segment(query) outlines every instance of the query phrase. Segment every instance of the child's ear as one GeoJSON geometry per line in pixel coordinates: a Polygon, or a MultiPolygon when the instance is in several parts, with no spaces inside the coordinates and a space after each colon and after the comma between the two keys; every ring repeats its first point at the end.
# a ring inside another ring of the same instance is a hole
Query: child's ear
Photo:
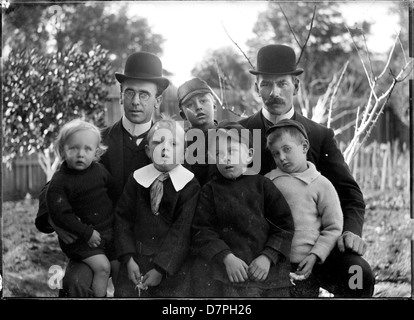
{"type": "Polygon", "coordinates": [[[306,139],[303,143],[303,150],[305,154],[308,152],[309,148],[309,141],[307,140],[306,139]]]}
{"type": "Polygon", "coordinates": [[[253,148],[249,148],[248,153],[247,164],[250,164],[252,162],[254,154],[254,150],[253,148]]]}
{"type": "Polygon", "coordinates": [[[148,157],[148,158],[152,159],[150,149],[148,145],[145,145],[145,150],[146,154],[148,157]]]}
{"type": "Polygon", "coordinates": [[[180,113],[179,113],[181,117],[183,120],[187,120],[187,118],[184,112],[182,111],[184,110],[180,110],[180,113]]]}

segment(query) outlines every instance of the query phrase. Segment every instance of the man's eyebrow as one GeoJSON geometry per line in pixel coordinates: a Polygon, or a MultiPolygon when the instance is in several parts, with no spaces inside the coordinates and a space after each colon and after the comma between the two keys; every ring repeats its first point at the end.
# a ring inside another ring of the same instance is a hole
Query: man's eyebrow
{"type": "Polygon", "coordinates": [[[144,93],[151,94],[150,92],[144,89],[145,90],[136,90],[132,88],[128,87],[126,87],[125,90],[132,90],[139,93],[144,93]]]}

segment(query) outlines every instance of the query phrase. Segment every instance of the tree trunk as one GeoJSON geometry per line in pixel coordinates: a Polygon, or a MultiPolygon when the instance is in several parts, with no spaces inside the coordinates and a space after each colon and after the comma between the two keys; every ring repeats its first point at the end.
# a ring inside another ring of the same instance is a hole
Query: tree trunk
{"type": "Polygon", "coordinates": [[[53,152],[48,148],[37,153],[38,157],[38,161],[42,169],[46,175],[46,181],[50,181],[50,180],[55,172],[60,161],[59,162],[60,159],[56,156],[55,156],[53,152]]]}

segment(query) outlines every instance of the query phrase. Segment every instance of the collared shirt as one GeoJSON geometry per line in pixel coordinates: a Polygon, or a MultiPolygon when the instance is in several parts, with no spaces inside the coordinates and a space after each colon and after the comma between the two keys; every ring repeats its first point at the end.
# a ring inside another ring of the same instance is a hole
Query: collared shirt
{"type": "MultiPolygon", "coordinates": [[[[135,137],[140,135],[147,131],[151,128],[152,122],[150,121],[146,123],[142,124],[134,124],[123,115],[122,120],[122,124],[125,129],[130,135],[135,136],[135,137]]],[[[139,145],[143,138],[139,138],[141,139],[137,139],[137,145],[139,145]]]]}
{"type": "Polygon", "coordinates": [[[266,108],[263,107],[262,109],[262,113],[265,119],[266,119],[272,123],[275,124],[284,119],[290,119],[293,117],[294,113],[294,109],[292,106],[291,108],[287,113],[280,115],[274,115],[270,113],[269,112],[266,108]]]}
{"type": "MultiPolygon", "coordinates": [[[[137,183],[146,188],[150,187],[157,177],[163,173],[156,169],[153,163],[139,169],[134,172],[133,176],[137,183]]],[[[188,182],[192,181],[194,174],[179,164],[175,168],[168,172],[174,188],[177,192],[184,188],[188,182]]]]}
{"type": "Polygon", "coordinates": [[[311,183],[321,175],[319,171],[318,171],[313,163],[309,161],[307,161],[307,167],[308,167],[304,172],[287,173],[283,171],[279,168],[277,168],[273,170],[267,174],[265,175],[271,180],[273,180],[279,177],[284,176],[288,176],[293,177],[299,180],[300,180],[307,185],[311,184],[311,183]]]}

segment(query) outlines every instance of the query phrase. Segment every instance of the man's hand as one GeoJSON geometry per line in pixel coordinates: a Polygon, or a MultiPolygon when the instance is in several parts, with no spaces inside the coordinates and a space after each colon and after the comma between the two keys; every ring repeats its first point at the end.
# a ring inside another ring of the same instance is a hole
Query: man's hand
{"type": "Polygon", "coordinates": [[[367,246],[365,242],[362,238],[355,234],[349,231],[345,231],[339,238],[337,241],[337,245],[340,252],[345,252],[346,249],[350,250],[361,256],[366,252],[367,246]]]}
{"type": "Polygon", "coordinates": [[[138,265],[132,257],[131,257],[129,261],[127,263],[128,278],[135,284],[133,285],[138,285],[141,279],[141,275],[139,266],[138,265]]]}
{"type": "Polygon", "coordinates": [[[49,215],[48,220],[48,221],[51,226],[55,231],[60,239],[66,244],[70,244],[76,241],[78,238],[77,236],[60,228],[55,225],[49,215]]]}
{"type": "Polygon", "coordinates": [[[143,279],[143,283],[142,283],[144,287],[151,286],[153,287],[159,285],[162,279],[163,275],[158,271],[155,268],[150,270],[144,275],[143,279]]]}
{"type": "Polygon", "coordinates": [[[231,283],[232,282],[243,282],[248,279],[248,275],[247,273],[248,267],[246,263],[242,260],[234,255],[235,254],[230,253],[225,257],[223,261],[225,265],[228,277],[231,283]]]}
{"type": "Polygon", "coordinates": [[[260,255],[251,262],[248,269],[249,273],[251,276],[255,281],[265,281],[268,275],[271,263],[270,259],[266,256],[264,255],[260,255]]]}

